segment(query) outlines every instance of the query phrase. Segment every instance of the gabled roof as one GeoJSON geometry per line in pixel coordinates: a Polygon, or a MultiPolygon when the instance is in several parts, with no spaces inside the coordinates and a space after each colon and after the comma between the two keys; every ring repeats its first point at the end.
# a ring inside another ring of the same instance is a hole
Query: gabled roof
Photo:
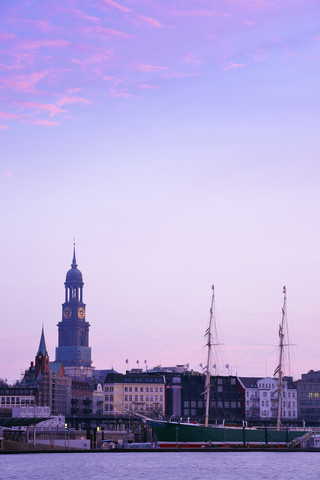
{"type": "Polygon", "coordinates": [[[239,377],[239,379],[244,388],[258,388],[257,383],[263,377],[239,377]]]}
{"type": "Polygon", "coordinates": [[[51,371],[56,375],[54,376],[65,376],[64,373],[63,365],[61,361],[52,361],[54,362],[49,362],[49,366],[51,371]]]}

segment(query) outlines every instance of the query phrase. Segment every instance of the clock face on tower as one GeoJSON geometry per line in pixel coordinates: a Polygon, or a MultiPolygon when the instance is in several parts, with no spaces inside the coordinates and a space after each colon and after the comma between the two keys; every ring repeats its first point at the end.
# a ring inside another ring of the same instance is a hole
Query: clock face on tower
{"type": "Polygon", "coordinates": [[[83,307],[79,307],[78,310],[78,316],[80,319],[84,319],[85,317],[85,311],[83,307]]]}
{"type": "Polygon", "coordinates": [[[68,319],[71,318],[72,312],[71,308],[69,307],[65,307],[63,311],[63,314],[64,318],[68,319]]]}

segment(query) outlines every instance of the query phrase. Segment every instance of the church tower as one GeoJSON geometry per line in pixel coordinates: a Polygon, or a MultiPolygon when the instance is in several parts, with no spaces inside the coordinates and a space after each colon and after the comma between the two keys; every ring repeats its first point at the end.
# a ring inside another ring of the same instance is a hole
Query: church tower
{"type": "Polygon", "coordinates": [[[64,370],[66,375],[76,377],[92,377],[92,372],[91,349],[89,346],[89,324],[86,320],[86,306],[83,302],[83,284],[82,273],[77,267],[75,249],[74,245],[73,258],[71,268],[66,274],[65,289],[65,301],[62,306],[62,321],[58,323],[58,330],[59,334],[58,345],[56,348],[56,360],[63,363],[64,370]]]}
{"type": "Polygon", "coordinates": [[[49,358],[46,346],[44,334],[44,329],[42,326],[42,330],[39,347],[37,354],[35,358],[35,369],[34,373],[35,379],[39,379],[38,378],[39,373],[43,374],[48,373],[50,369],[49,362],[49,358]]]}

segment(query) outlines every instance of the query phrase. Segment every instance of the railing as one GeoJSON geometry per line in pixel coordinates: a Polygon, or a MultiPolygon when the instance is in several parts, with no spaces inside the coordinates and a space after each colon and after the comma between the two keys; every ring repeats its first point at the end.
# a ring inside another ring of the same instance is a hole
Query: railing
{"type": "Polygon", "coordinates": [[[317,429],[313,429],[307,432],[303,435],[299,437],[297,437],[288,444],[288,447],[291,448],[297,447],[299,445],[303,442],[307,440],[313,436],[317,433],[319,433],[319,428],[315,428],[317,429]]]}

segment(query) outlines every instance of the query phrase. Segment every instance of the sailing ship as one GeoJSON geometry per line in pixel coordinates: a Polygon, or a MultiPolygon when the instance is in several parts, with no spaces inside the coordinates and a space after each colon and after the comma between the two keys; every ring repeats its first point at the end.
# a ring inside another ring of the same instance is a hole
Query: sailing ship
{"type": "Polygon", "coordinates": [[[182,422],[146,419],[146,423],[150,426],[160,448],[179,448],[240,447],[295,447],[301,445],[302,441],[310,437],[314,432],[309,430],[297,428],[281,428],[281,414],[283,383],[283,361],[284,335],[286,312],[286,287],[283,288],[284,300],[282,311],[282,319],[279,328],[279,364],[275,371],[275,375],[278,374],[278,399],[277,428],[257,427],[248,427],[244,421],[242,427],[231,427],[223,425],[209,425],[210,385],[211,374],[210,370],[212,350],[212,329],[214,313],[214,286],[212,286],[212,293],[209,320],[209,324],[205,335],[207,338],[207,364],[205,368],[205,373],[206,377],[204,394],[206,399],[205,420],[204,424],[199,424],[182,422]]]}

